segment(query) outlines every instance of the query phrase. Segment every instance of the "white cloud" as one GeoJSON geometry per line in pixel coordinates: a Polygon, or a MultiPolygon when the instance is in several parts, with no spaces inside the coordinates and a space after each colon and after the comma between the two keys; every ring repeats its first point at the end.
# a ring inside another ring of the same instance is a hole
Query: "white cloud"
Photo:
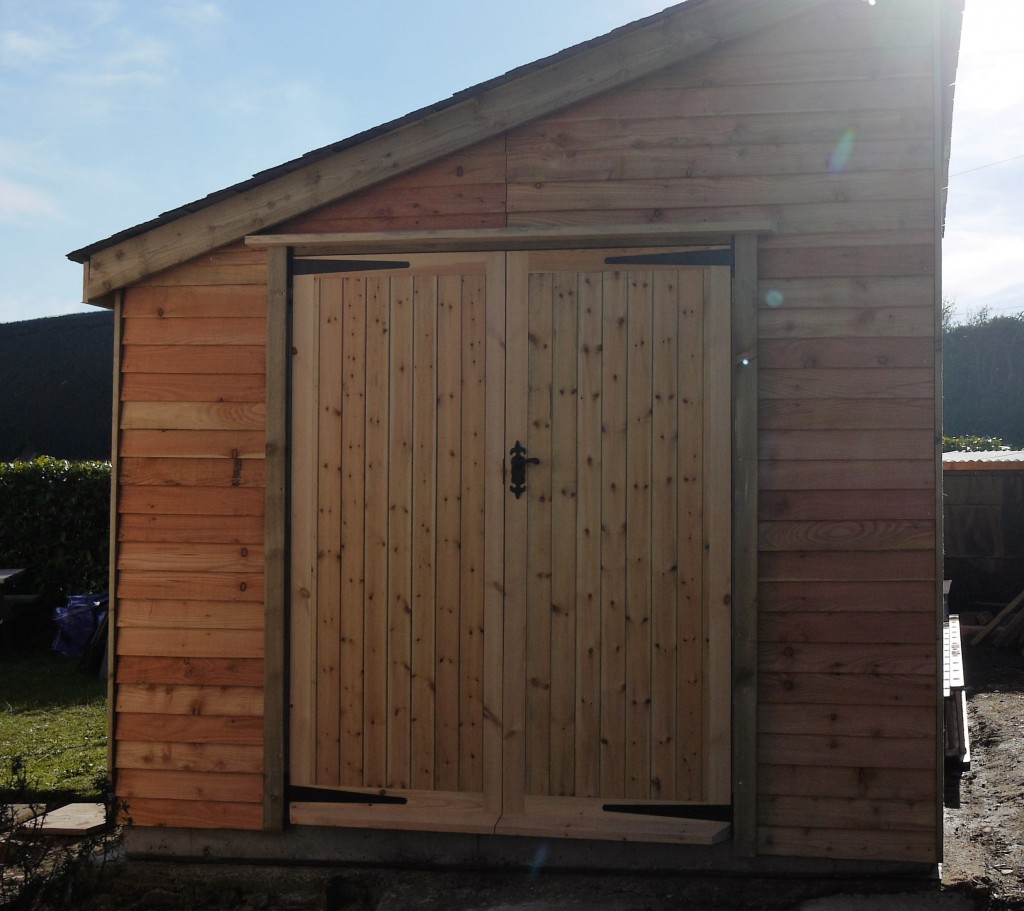
{"type": "Polygon", "coordinates": [[[35,220],[61,218],[62,214],[57,201],[47,193],[22,183],[0,176],[0,223],[13,224],[22,224],[35,220]]]}
{"type": "Polygon", "coordinates": [[[181,0],[164,6],[163,15],[180,24],[191,28],[204,29],[216,26],[227,21],[228,17],[224,11],[217,3],[200,0],[181,0]]]}
{"type": "Polygon", "coordinates": [[[119,0],[85,0],[79,4],[90,20],[87,27],[92,28],[103,26],[117,18],[122,13],[123,5],[119,0]]]}
{"type": "Polygon", "coordinates": [[[7,30],[0,32],[0,63],[4,68],[30,70],[48,64],[63,57],[74,44],[70,36],[55,29],[45,27],[36,34],[31,34],[25,31],[7,30]]]}

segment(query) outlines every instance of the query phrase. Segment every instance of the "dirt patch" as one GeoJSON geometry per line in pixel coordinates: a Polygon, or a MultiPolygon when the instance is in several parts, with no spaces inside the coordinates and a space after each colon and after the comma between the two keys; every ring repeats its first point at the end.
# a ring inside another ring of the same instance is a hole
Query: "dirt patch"
{"type": "MultiPolygon", "coordinates": [[[[526,872],[468,872],[178,864],[124,861],[112,865],[99,888],[83,886],[64,896],[64,903],[53,905],[90,911],[234,909],[238,911],[342,911],[348,909],[443,911],[518,909],[574,911],[741,909],[788,911],[820,897],[840,893],[881,894],[903,891],[907,883],[804,880],[699,876],[547,873],[535,877],[526,872]]],[[[945,857],[942,872],[942,894],[878,898],[877,908],[949,907],[1024,911],[1024,657],[1015,650],[966,648],[965,653],[972,766],[961,775],[948,776],[945,857]]],[[[827,907],[872,907],[876,904],[846,904],[827,907]]]]}
{"type": "Polygon", "coordinates": [[[966,647],[964,653],[972,763],[959,779],[952,775],[948,780],[945,817],[945,854],[942,873],[944,887],[971,885],[984,887],[1001,908],[1024,908],[1024,656],[1017,650],[966,647]]]}

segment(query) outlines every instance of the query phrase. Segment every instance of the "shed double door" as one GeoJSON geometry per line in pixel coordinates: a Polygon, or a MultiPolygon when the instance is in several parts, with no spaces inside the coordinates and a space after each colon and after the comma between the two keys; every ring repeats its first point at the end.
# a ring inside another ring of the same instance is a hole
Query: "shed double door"
{"type": "Polygon", "coordinates": [[[728,357],[730,291],[727,267],[683,265],[674,251],[598,250],[318,258],[296,261],[293,332],[290,808],[293,823],[667,841],[714,841],[726,832],[722,806],[729,804],[730,371],[728,357]]]}

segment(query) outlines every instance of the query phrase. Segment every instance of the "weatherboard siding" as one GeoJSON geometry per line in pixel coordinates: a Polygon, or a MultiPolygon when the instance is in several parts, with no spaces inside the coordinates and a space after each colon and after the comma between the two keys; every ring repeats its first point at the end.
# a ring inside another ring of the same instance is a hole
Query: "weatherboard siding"
{"type": "Polygon", "coordinates": [[[121,396],[119,442],[117,633],[115,758],[118,790],[135,824],[253,829],[263,825],[263,727],[264,423],[265,301],[264,256],[238,245],[173,269],[126,290],[123,308],[121,396]]]}
{"type": "MultiPolygon", "coordinates": [[[[759,239],[759,569],[758,851],[767,854],[934,863],[939,843],[936,604],[934,147],[930,3],[920,0],[874,5],[839,2],[533,123],[285,223],[273,233],[666,223],[768,214],[778,222],[777,235],[759,239]]],[[[118,764],[136,823],[259,827],[259,734],[261,482],[253,463],[261,457],[263,254],[235,245],[150,279],[126,292],[120,493],[119,682],[135,688],[119,692],[118,764]],[[201,811],[202,800],[220,802],[225,814],[201,811]]]]}
{"type": "Polygon", "coordinates": [[[778,222],[778,234],[759,240],[759,569],[758,849],[759,853],[934,862],[937,855],[935,415],[932,62],[926,4],[831,5],[690,63],[514,131],[508,136],[508,224],[521,227],[713,220],[768,211],[778,222]]]}

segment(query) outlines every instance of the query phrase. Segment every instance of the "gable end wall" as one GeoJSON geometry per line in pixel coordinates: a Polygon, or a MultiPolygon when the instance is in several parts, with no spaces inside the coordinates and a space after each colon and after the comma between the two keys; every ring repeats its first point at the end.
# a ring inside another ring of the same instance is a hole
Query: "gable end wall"
{"type": "MultiPolygon", "coordinates": [[[[940,834],[937,755],[934,144],[930,4],[922,0],[869,4],[843,0],[692,63],[656,75],[274,228],[274,233],[666,223],[769,213],[780,231],[759,243],[759,570],[758,851],[767,854],[934,863],[940,834]]],[[[122,371],[116,758],[119,788],[137,824],[258,828],[262,826],[262,493],[265,254],[235,245],[131,287],[125,293],[122,371]]]]}

